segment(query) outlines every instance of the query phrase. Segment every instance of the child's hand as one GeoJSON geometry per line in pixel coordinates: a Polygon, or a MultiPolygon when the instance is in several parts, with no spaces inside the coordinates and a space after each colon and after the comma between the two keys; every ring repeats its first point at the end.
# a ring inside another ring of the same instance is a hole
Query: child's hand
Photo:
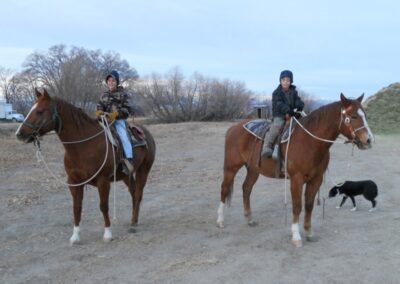
{"type": "Polygon", "coordinates": [[[113,111],[113,112],[108,113],[108,117],[112,120],[115,120],[118,116],[118,112],[117,111],[113,111]]]}

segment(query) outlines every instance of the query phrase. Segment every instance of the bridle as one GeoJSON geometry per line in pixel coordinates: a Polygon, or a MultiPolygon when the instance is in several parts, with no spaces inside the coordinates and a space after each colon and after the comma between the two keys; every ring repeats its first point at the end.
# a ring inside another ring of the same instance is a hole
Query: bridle
{"type": "Polygon", "coordinates": [[[33,139],[33,143],[39,147],[40,147],[40,143],[38,138],[40,135],[40,130],[44,127],[50,124],[53,124],[53,129],[59,134],[62,129],[62,121],[59,114],[57,110],[56,102],[52,100],[52,109],[51,118],[52,119],[43,121],[42,123],[36,124],[31,123],[25,119],[22,123],[22,125],[23,125],[31,129],[32,129],[32,131],[27,138],[31,138],[33,139]]]}
{"type": "MultiPolygon", "coordinates": [[[[32,129],[32,133],[26,139],[32,138],[34,145],[40,148],[40,141],[38,138],[40,135],[39,131],[45,126],[53,122],[53,128],[58,135],[62,129],[62,120],[57,110],[56,102],[52,100],[52,109],[51,120],[47,120],[40,124],[33,124],[25,120],[22,124],[32,129]]],[[[93,139],[101,134],[113,124],[114,124],[114,121],[110,122],[106,121],[105,115],[101,120],[101,125],[103,129],[97,133],[89,137],[80,140],[72,141],[61,141],[62,144],[76,144],[88,141],[93,139]]]]}
{"type": "Polygon", "coordinates": [[[357,139],[356,135],[356,131],[357,132],[367,127],[363,124],[361,127],[354,129],[351,123],[352,118],[351,117],[344,108],[341,108],[341,117],[338,129],[339,133],[343,122],[351,134],[352,140],[349,140],[350,143],[355,143],[357,139]]]}

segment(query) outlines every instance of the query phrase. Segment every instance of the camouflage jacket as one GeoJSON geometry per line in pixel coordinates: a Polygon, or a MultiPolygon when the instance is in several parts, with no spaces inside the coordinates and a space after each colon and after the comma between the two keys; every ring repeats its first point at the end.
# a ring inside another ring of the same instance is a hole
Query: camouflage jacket
{"type": "Polygon", "coordinates": [[[97,105],[97,110],[108,112],[112,112],[117,111],[118,113],[117,119],[127,119],[131,111],[131,108],[128,101],[129,95],[124,91],[123,87],[119,86],[116,90],[112,92],[107,90],[101,97],[97,105]]]}

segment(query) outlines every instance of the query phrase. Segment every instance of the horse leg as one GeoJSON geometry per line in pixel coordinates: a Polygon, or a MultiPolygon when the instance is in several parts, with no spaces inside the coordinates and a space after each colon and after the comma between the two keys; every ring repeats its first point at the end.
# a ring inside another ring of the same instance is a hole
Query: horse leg
{"type": "Polygon", "coordinates": [[[73,232],[73,233],[70,239],[70,244],[72,245],[80,242],[80,229],[79,225],[81,220],[82,207],[82,203],[84,194],[83,186],[78,186],[80,187],[69,187],[73,200],[74,225],[73,232]]]}
{"type": "Polygon", "coordinates": [[[99,191],[100,203],[100,209],[103,215],[105,227],[105,229],[103,237],[103,241],[105,242],[109,242],[113,239],[112,237],[112,233],[110,220],[109,215],[109,200],[110,182],[106,179],[100,178],[97,183],[98,193],[99,191]]]}
{"type": "Polygon", "coordinates": [[[258,172],[251,168],[247,168],[247,174],[245,180],[243,184],[243,195],[244,215],[245,217],[249,226],[254,226],[258,224],[252,220],[252,215],[250,201],[250,197],[253,187],[257,180],[259,176],[258,172]]]}
{"type": "Polygon", "coordinates": [[[299,174],[292,177],[291,178],[291,186],[292,208],[292,224],[291,228],[292,232],[292,242],[296,247],[300,247],[302,246],[302,242],[300,234],[299,220],[299,216],[301,212],[302,196],[303,180],[302,176],[299,174]]]}
{"type": "Polygon", "coordinates": [[[131,226],[137,226],[138,222],[140,208],[140,204],[142,200],[143,192],[144,188],[146,184],[149,171],[149,170],[141,168],[139,168],[136,173],[136,182],[133,182],[133,185],[130,186],[130,191],[132,198],[132,211],[131,226]]]}
{"type": "Polygon", "coordinates": [[[224,167],[224,177],[223,181],[221,185],[221,198],[219,206],[217,212],[218,216],[217,221],[217,225],[220,229],[224,227],[224,211],[225,201],[227,201],[229,206],[233,191],[233,184],[234,178],[236,174],[241,167],[242,166],[235,166],[237,167],[232,167],[230,168],[224,167]]]}
{"type": "Polygon", "coordinates": [[[323,180],[323,176],[321,175],[314,178],[310,181],[308,182],[306,186],[305,197],[305,207],[304,224],[304,228],[306,236],[306,240],[309,241],[314,241],[316,240],[313,236],[312,228],[311,223],[312,209],[313,210],[316,193],[320,191],[319,190],[323,180]]]}
{"type": "Polygon", "coordinates": [[[136,185],[135,180],[133,177],[129,178],[130,177],[124,177],[123,180],[127,187],[131,196],[132,204],[132,211],[131,224],[129,230],[130,233],[135,233],[136,231],[134,227],[137,225],[133,223],[133,219],[135,204],[135,195],[136,185]]]}

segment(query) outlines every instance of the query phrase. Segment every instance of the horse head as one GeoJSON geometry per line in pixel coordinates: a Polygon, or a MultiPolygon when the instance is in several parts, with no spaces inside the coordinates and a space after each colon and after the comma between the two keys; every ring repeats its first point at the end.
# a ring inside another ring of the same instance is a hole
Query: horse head
{"type": "Polygon", "coordinates": [[[56,107],[56,103],[50,96],[47,92],[45,88],[42,94],[36,88],[35,90],[36,96],[37,98],[35,103],[30,110],[24,121],[21,124],[16,132],[17,138],[22,141],[27,143],[34,142],[38,141],[38,137],[42,136],[52,130],[59,131],[61,125],[59,116],[56,107]]]}
{"type": "Polygon", "coordinates": [[[339,128],[339,132],[346,137],[360,149],[366,149],[371,148],[374,141],[374,137],[368,125],[367,120],[366,114],[361,104],[364,94],[363,94],[358,98],[354,100],[346,98],[341,92],[341,119],[339,128]]]}

